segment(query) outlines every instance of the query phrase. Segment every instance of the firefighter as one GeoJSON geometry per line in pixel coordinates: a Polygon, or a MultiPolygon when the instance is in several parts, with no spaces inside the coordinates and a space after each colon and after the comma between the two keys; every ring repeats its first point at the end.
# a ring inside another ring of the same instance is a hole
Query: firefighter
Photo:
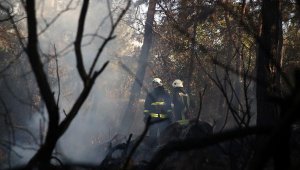
{"type": "Polygon", "coordinates": [[[182,125],[188,124],[188,115],[190,104],[190,99],[188,95],[185,91],[183,87],[183,83],[180,79],[176,79],[172,84],[173,89],[172,94],[172,102],[174,106],[173,109],[174,114],[174,118],[173,121],[176,122],[177,122],[182,125]]]}
{"type": "Polygon", "coordinates": [[[171,123],[172,110],[171,105],[171,98],[168,92],[164,87],[161,79],[159,78],[154,78],[152,82],[153,88],[153,90],[149,93],[147,95],[144,106],[144,121],[146,121],[150,115],[152,123],[153,122],[159,120],[165,120],[160,122],[152,124],[149,129],[149,135],[152,137],[159,137],[159,136],[164,129],[171,123]]]}

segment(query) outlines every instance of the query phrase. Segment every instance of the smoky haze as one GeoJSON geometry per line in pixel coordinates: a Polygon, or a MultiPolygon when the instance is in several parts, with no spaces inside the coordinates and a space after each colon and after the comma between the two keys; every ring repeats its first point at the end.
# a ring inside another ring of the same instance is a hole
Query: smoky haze
{"type": "MultiPolygon", "coordinates": [[[[116,58],[118,49],[126,46],[116,39],[109,42],[102,54],[96,68],[100,68],[105,61],[110,60],[111,62],[106,69],[100,76],[96,82],[88,98],[78,114],[65,134],[59,141],[57,148],[57,152],[62,155],[70,161],[89,163],[99,163],[104,153],[100,149],[99,145],[107,142],[117,134],[117,128],[125,102],[123,96],[120,94],[122,89],[121,86],[125,82],[122,82],[125,72],[121,70],[117,64],[118,58],[116,58]]],[[[86,45],[83,49],[84,63],[87,69],[91,66],[93,60],[103,40],[93,35],[96,34],[105,37],[109,34],[111,26],[108,7],[110,6],[114,16],[117,16],[120,12],[117,7],[112,4],[108,6],[107,1],[91,1],[85,24],[84,38],[82,44],[86,45]]],[[[64,109],[67,114],[78,96],[82,86],[76,67],[74,50],[71,48],[69,53],[68,50],[61,52],[62,56],[58,57],[59,71],[61,77],[60,84],[61,91],[60,100],[60,107],[62,114],[64,109]]],[[[55,44],[58,52],[62,50],[75,39],[78,19],[81,7],[79,2],[79,6],[74,1],[71,8],[75,8],[63,14],[45,33],[45,38],[41,44],[45,44],[44,51],[51,51],[52,45],[55,44]],[[64,41],[61,43],[62,37],[64,41]]],[[[45,5],[44,12],[50,11],[49,7],[45,5]]],[[[56,92],[58,94],[58,87],[56,83],[56,92]]],[[[61,119],[66,115],[61,114],[61,119]]]]}
{"type": "MultiPolygon", "coordinates": [[[[104,62],[109,60],[110,64],[98,78],[88,98],[67,131],[58,142],[55,152],[57,157],[66,162],[70,162],[96,164],[100,163],[105,153],[104,146],[119,133],[117,129],[122,117],[123,111],[128,99],[124,91],[123,85],[128,83],[128,73],[123,70],[118,64],[121,59],[126,65],[126,62],[118,52],[127,47],[120,39],[122,31],[119,29],[116,34],[117,38],[108,43],[99,60],[95,68],[100,69],[104,62]]],[[[78,20],[81,7],[81,1],[74,1],[68,6],[69,1],[37,1],[37,8],[38,26],[40,33],[39,38],[41,54],[43,54],[44,66],[45,70],[48,74],[49,81],[52,87],[55,97],[59,98],[60,120],[65,119],[65,113],[68,113],[78,96],[83,87],[81,80],[77,71],[73,45],[76,35],[78,20]],[[48,27],[46,26],[58,15],[60,16],[48,27]],[[68,11],[60,12],[69,7],[68,11]],[[59,83],[57,76],[57,70],[59,74],[59,83]],[[57,52],[57,58],[54,56],[57,52]]],[[[124,5],[120,3],[118,7],[114,4],[106,5],[111,1],[99,0],[93,0],[90,3],[85,26],[82,52],[85,66],[88,71],[97,52],[104,39],[95,36],[95,34],[106,37],[110,30],[111,24],[108,7],[110,6],[113,12],[113,18],[116,18],[124,5]]],[[[41,144],[44,139],[48,120],[45,107],[41,101],[39,109],[32,112],[30,118],[26,119],[26,127],[35,137],[41,144]]],[[[11,165],[21,165],[26,163],[33,155],[36,151],[13,146],[13,150],[18,154],[10,154],[11,165]]],[[[33,143],[29,144],[26,143],[27,146],[38,148],[38,144],[33,143]]],[[[20,141],[26,137],[18,135],[16,141],[20,141]]],[[[39,90],[34,82],[35,86],[31,86],[35,92],[39,90]]],[[[18,145],[25,145],[25,142],[18,142],[18,145]]],[[[33,80],[32,73],[29,79],[33,80]]],[[[138,129],[136,132],[142,131],[142,129],[138,129]]],[[[125,4],[127,1],[120,1],[125,4]]]]}

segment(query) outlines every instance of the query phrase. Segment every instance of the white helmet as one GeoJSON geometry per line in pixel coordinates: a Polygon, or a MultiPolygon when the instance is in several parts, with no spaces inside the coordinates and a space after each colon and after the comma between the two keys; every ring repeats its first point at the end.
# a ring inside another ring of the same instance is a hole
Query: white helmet
{"type": "Polygon", "coordinates": [[[177,87],[183,87],[183,82],[179,79],[178,79],[174,80],[174,82],[172,84],[172,85],[174,88],[177,87]]]}
{"type": "Polygon", "coordinates": [[[163,84],[161,79],[159,78],[154,78],[152,82],[156,84],[158,86],[162,86],[163,84]]]}

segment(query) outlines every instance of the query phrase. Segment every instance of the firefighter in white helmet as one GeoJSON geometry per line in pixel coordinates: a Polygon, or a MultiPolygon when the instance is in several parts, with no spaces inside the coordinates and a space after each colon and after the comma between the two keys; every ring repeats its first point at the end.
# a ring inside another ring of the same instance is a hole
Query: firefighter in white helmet
{"type": "Polygon", "coordinates": [[[150,126],[149,133],[150,136],[155,138],[159,136],[164,129],[171,123],[172,110],[171,105],[171,98],[168,92],[164,87],[161,79],[159,78],[154,78],[152,82],[153,90],[149,93],[147,95],[144,106],[144,121],[146,121],[150,115],[152,121],[161,120],[165,120],[158,123],[156,123],[150,126]]]}
{"type": "Polygon", "coordinates": [[[178,123],[183,125],[188,123],[188,115],[190,104],[190,99],[188,95],[185,91],[183,87],[183,81],[179,80],[181,79],[177,79],[173,81],[172,85],[173,89],[172,94],[172,101],[174,106],[173,108],[174,116],[174,120],[172,121],[178,122],[178,123]]]}

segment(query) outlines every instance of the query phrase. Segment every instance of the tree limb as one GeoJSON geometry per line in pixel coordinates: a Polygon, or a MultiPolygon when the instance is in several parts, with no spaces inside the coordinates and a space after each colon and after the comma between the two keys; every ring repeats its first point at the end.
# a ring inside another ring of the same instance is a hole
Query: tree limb
{"type": "Polygon", "coordinates": [[[78,24],[76,39],[75,38],[74,47],[76,56],[77,66],[78,71],[81,78],[84,83],[84,85],[86,84],[87,76],[86,70],[85,69],[83,61],[83,57],[81,47],[82,39],[84,31],[85,22],[88,9],[89,1],[90,0],[84,0],[83,3],[79,19],[78,24]]]}

